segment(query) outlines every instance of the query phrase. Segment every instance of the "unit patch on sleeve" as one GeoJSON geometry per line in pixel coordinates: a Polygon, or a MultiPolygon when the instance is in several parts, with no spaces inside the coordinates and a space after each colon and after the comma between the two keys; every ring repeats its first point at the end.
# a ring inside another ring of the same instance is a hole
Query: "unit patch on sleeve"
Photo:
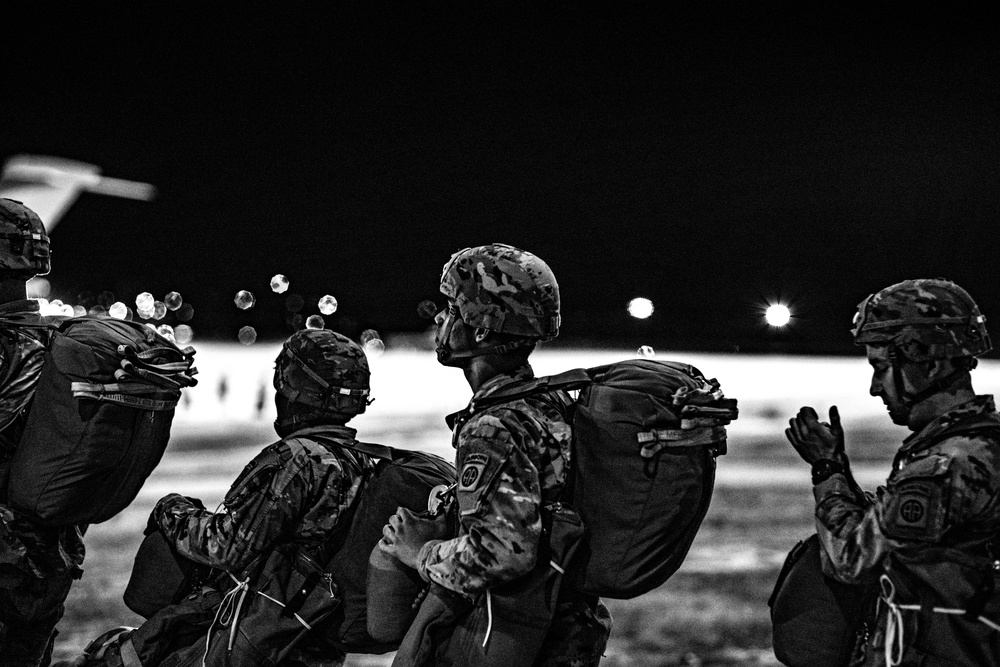
{"type": "Polygon", "coordinates": [[[479,453],[471,453],[465,459],[459,478],[459,491],[472,491],[477,488],[483,477],[486,468],[489,462],[489,456],[479,453]]]}

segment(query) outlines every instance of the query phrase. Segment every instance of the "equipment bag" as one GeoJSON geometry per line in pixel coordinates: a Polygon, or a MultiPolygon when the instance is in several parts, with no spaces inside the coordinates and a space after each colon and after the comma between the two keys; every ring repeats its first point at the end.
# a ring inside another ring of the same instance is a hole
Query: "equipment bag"
{"type": "Polygon", "coordinates": [[[854,651],[861,649],[874,626],[878,587],[876,581],[855,585],[842,583],[823,574],[820,557],[821,544],[814,533],[805,540],[799,541],[787,557],[768,602],[770,608],[774,652],[779,661],[790,667],[843,667],[847,665],[854,651]]]}
{"type": "Polygon", "coordinates": [[[557,390],[580,390],[569,417],[573,431],[571,498],[588,531],[588,560],[583,588],[586,592],[612,598],[628,599],[652,590],[666,581],[680,566],[708,509],[714,485],[716,457],[726,452],[726,425],[738,417],[737,400],[725,398],[716,379],[708,380],[697,368],[680,362],[634,359],[588,369],[578,369],[509,385],[472,403],[460,416],[457,427],[485,408],[557,390]]]}
{"type": "Polygon", "coordinates": [[[349,528],[337,550],[327,548],[332,555],[326,562],[326,571],[330,572],[344,602],[321,628],[322,638],[346,652],[361,653],[384,653],[397,647],[417,612],[415,602],[426,585],[417,572],[382,554],[376,549],[384,526],[400,506],[418,513],[429,513],[429,504],[440,491],[455,484],[455,467],[441,458],[427,453],[397,449],[369,443],[355,442],[351,447],[379,460],[361,493],[349,528]]]}
{"type": "MultiPolygon", "coordinates": [[[[123,601],[130,610],[148,619],[163,608],[177,603],[189,594],[200,588],[216,575],[222,573],[210,566],[195,562],[179,554],[173,544],[168,541],[156,523],[150,519],[144,532],[144,537],[136,553],[132,571],[123,595],[123,601]]],[[[197,499],[191,499],[199,509],[205,509],[203,503],[197,499]]]]}
{"type": "Polygon", "coordinates": [[[98,523],[109,519],[129,505],[159,461],[167,445],[173,413],[183,388],[195,385],[192,348],[181,349],[145,325],[120,319],[80,317],[66,320],[53,332],[25,427],[10,465],[9,504],[47,526],[98,523]]]}

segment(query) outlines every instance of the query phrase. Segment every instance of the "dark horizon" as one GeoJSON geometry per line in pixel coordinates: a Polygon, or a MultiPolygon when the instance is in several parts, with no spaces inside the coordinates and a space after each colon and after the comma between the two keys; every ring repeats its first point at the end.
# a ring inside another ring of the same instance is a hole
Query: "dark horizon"
{"type": "Polygon", "coordinates": [[[195,340],[235,340],[240,326],[253,325],[264,339],[288,335],[286,297],[294,292],[305,299],[304,317],[316,312],[316,299],[330,293],[340,304],[326,325],[355,337],[370,327],[385,334],[420,332],[417,303],[435,295],[440,268],[455,249],[497,241],[514,244],[545,258],[560,281],[564,329],[554,346],[644,345],[673,350],[858,354],[848,333],[855,306],[869,293],[905,278],[948,277],[969,290],[991,323],[1000,320],[992,247],[1000,198],[998,48],[984,10],[964,5],[894,14],[890,9],[845,10],[717,2],[691,9],[674,2],[648,13],[608,6],[535,5],[325,6],[207,18],[192,4],[165,11],[33,8],[29,4],[5,48],[3,65],[8,95],[0,125],[0,160],[23,153],[61,156],[98,164],[106,175],[154,183],[160,196],[148,203],[84,194],[53,232],[53,294],[65,299],[108,290],[130,305],[138,293],[178,291],[195,306],[195,340]],[[795,317],[784,331],[763,324],[762,308],[775,300],[789,304],[795,317]],[[657,308],[650,320],[633,320],[624,308],[634,296],[649,297],[657,308]],[[232,301],[241,288],[254,292],[258,305],[243,312],[232,301]],[[278,272],[293,283],[286,295],[272,294],[267,283],[278,272]]]}

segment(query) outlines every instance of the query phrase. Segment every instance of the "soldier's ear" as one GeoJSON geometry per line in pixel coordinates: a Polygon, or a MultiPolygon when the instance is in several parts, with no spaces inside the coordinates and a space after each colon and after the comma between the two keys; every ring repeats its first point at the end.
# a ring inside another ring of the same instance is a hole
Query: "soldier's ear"
{"type": "Polygon", "coordinates": [[[476,343],[482,343],[489,335],[491,333],[490,330],[482,327],[477,327],[474,333],[476,343]]]}

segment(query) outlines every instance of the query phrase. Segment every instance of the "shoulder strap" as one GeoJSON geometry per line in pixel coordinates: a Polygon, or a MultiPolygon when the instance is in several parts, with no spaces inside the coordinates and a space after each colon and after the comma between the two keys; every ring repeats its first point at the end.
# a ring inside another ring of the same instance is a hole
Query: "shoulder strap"
{"type": "Polygon", "coordinates": [[[926,446],[936,444],[954,436],[967,435],[983,431],[992,431],[992,435],[1000,438],[1000,416],[992,415],[985,418],[978,418],[946,429],[933,438],[926,446]]]}
{"type": "Polygon", "coordinates": [[[588,370],[580,368],[567,371],[554,375],[540,377],[507,386],[492,394],[471,402],[468,409],[469,416],[486,408],[523,399],[529,397],[560,390],[570,391],[584,388],[595,381],[588,370]]]}

